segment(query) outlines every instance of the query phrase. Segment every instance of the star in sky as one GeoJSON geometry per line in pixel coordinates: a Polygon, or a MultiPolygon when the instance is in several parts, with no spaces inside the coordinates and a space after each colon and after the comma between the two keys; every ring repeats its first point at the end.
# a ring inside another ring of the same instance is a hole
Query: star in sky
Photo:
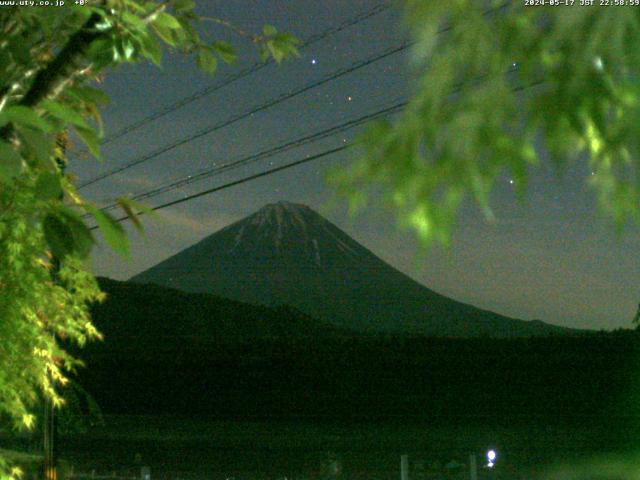
{"type": "Polygon", "coordinates": [[[311,64],[314,65],[318,62],[317,61],[314,57],[311,61],[311,64]]]}

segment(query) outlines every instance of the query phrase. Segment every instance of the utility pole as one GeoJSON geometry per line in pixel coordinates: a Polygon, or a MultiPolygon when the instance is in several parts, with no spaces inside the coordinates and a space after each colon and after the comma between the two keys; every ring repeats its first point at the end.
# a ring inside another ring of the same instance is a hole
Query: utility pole
{"type": "Polygon", "coordinates": [[[53,403],[50,398],[45,398],[44,413],[43,423],[44,429],[44,480],[56,480],[56,461],[54,453],[55,444],[54,440],[55,436],[55,415],[53,403]]]}
{"type": "Polygon", "coordinates": [[[401,455],[401,480],[409,480],[409,459],[408,455],[404,454],[405,455],[401,455]]]}
{"type": "Polygon", "coordinates": [[[476,455],[472,453],[472,454],[469,455],[469,468],[470,480],[477,480],[477,468],[476,455]]]}
{"type": "MultiPolygon", "coordinates": [[[[44,480],[57,480],[57,418],[55,412],[55,408],[52,399],[45,396],[44,404],[43,427],[43,446],[44,480]]],[[[55,159],[61,175],[64,175],[66,164],[66,151],[68,140],[68,135],[66,130],[57,135],[56,142],[55,159]]],[[[53,281],[57,283],[60,267],[61,259],[55,256],[52,259],[52,275],[53,281]]],[[[50,372],[47,372],[48,380],[53,385],[53,380],[50,372]]],[[[55,333],[51,332],[53,342],[56,342],[55,333]]],[[[63,193],[60,195],[60,202],[64,197],[63,193]]]]}

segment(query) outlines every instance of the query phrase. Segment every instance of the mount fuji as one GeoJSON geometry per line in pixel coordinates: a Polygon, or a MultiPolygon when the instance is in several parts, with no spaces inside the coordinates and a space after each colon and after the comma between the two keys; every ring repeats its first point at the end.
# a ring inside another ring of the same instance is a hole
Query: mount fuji
{"type": "Polygon", "coordinates": [[[389,265],[329,221],[307,206],[286,202],[278,202],[264,207],[255,213],[224,228],[151,268],[131,278],[131,282],[156,284],[188,292],[211,293],[238,301],[271,306],[289,305],[312,317],[362,332],[457,337],[515,337],[568,334],[573,330],[537,321],[527,321],[511,318],[456,301],[430,290],[389,265]]]}

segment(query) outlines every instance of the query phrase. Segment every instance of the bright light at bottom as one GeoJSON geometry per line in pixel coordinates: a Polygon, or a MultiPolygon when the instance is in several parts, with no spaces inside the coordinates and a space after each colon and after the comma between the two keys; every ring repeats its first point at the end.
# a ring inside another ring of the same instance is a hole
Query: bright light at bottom
{"type": "Polygon", "coordinates": [[[489,450],[487,453],[487,457],[490,463],[492,463],[496,458],[496,452],[493,450],[489,450]]]}
{"type": "Polygon", "coordinates": [[[490,461],[489,461],[487,465],[488,468],[492,468],[494,465],[494,463],[490,461]]]}

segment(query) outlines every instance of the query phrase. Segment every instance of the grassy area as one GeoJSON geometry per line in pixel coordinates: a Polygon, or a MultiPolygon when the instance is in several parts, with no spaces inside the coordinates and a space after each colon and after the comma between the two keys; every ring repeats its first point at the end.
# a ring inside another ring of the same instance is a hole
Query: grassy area
{"type": "MultiPolygon", "coordinates": [[[[143,465],[151,466],[155,478],[220,477],[252,478],[249,472],[259,473],[264,478],[283,476],[298,478],[317,469],[331,451],[343,464],[343,479],[367,477],[397,478],[400,454],[409,454],[412,462],[421,462],[426,468],[435,463],[444,465],[450,461],[466,462],[470,452],[476,452],[480,463],[487,448],[495,448],[500,454],[500,471],[523,473],[534,471],[539,475],[549,467],[562,464],[581,465],[598,456],[622,455],[626,463],[632,438],[625,441],[613,432],[607,433],[606,425],[597,425],[587,419],[582,427],[526,422],[521,425],[500,425],[489,422],[453,422],[448,425],[435,425],[427,421],[388,420],[384,422],[364,423],[323,422],[311,419],[267,420],[221,420],[209,417],[143,416],[116,416],[106,418],[106,424],[83,435],[63,438],[61,454],[72,460],[79,470],[118,471],[133,471],[135,457],[139,456],[143,465]]],[[[637,431],[630,429],[629,437],[636,438],[637,431]]]]}
{"type": "Polygon", "coordinates": [[[43,461],[41,460],[43,459],[42,455],[31,454],[29,453],[6,449],[0,448],[0,456],[10,462],[24,464],[38,463],[43,461]]]}
{"type": "Polygon", "coordinates": [[[25,480],[39,478],[42,467],[43,458],[42,455],[37,455],[19,451],[0,448],[0,458],[2,458],[11,466],[18,466],[23,472],[25,480]]]}
{"type": "MultiPolygon", "coordinates": [[[[43,455],[35,454],[15,450],[0,448],[0,457],[7,461],[10,466],[18,466],[23,472],[22,480],[39,480],[42,476],[43,455]]],[[[57,475],[58,480],[65,480],[71,471],[71,467],[68,461],[59,458],[58,462],[57,475]]]]}

